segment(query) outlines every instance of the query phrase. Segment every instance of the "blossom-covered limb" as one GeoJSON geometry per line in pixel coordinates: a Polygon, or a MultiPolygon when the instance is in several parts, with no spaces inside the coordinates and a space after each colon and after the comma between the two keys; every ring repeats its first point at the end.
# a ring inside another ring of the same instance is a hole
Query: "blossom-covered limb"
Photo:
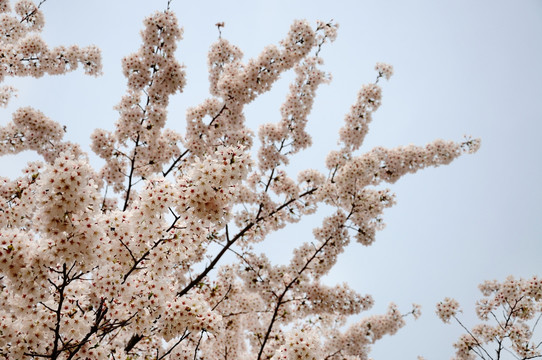
{"type": "Polygon", "coordinates": [[[482,358],[502,359],[505,352],[513,354],[518,359],[529,359],[542,357],[540,346],[541,342],[533,341],[534,332],[542,312],[542,281],[536,276],[526,279],[516,279],[510,276],[504,282],[488,281],[478,285],[484,297],[477,302],[476,311],[478,317],[482,322],[469,329],[457,316],[459,309],[457,301],[448,298],[437,304],[437,314],[444,322],[448,322],[452,317],[466,331],[454,345],[456,349],[456,360],[471,359],[475,356],[482,358]],[[490,356],[494,351],[495,357],[490,356]]]}

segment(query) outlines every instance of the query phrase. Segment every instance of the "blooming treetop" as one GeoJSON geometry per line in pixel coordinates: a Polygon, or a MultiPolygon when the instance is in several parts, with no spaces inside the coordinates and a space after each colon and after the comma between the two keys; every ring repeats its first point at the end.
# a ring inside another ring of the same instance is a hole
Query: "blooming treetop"
{"type": "MultiPolygon", "coordinates": [[[[387,149],[379,147],[360,155],[359,150],[374,114],[381,102],[380,79],[392,76],[392,66],[377,63],[377,82],[362,87],[339,132],[339,146],[326,159],[327,174],[310,168],[293,177],[285,171],[290,156],[312,145],[305,127],[318,87],[331,79],[321,68],[320,48],[336,38],[337,24],[318,22],[314,28],[305,21],[295,21],[280,44],[268,46],[255,58],[243,63],[241,50],[220,36],[208,54],[210,97],[187,111],[184,135],[165,128],[170,95],[183,91],[186,70],[174,57],[182,31],[173,12],[168,9],[145,18],[140,50],[122,59],[128,88],[116,108],[120,116],[111,130],[97,129],[92,135],[92,150],[106,162],[102,169],[94,170],[78,145],[63,140],[64,129],[40,111],[29,107],[16,110],[12,121],[0,129],[0,154],[11,154],[34,149],[43,159],[28,164],[19,178],[0,178],[0,356],[10,359],[366,359],[370,344],[404,326],[403,314],[392,303],[386,314],[369,316],[345,328],[346,318],[369,308],[374,303],[370,295],[361,296],[344,284],[329,286],[320,282],[352,239],[369,246],[382,225],[382,211],[394,204],[394,194],[379,185],[426,167],[447,164],[463,153],[476,151],[480,141],[469,139],[461,143],[437,140],[425,146],[410,146],[387,149]],[[314,231],[314,237],[294,250],[289,265],[275,265],[252,248],[272,233],[315,212],[320,203],[334,209],[314,231]],[[280,110],[280,121],[262,125],[256,134],[245,124],[244,106],[266,91],[289,69],[297,75],[280,110]],[[227,252],[235,254],[237,262],[227,264],[222,260],[227,252]],[[261,145],[255,150],[253,137],[257,136],[261,145]]],[[[94,47],[67,46],[49,49],[39,35],[44,23],[40,6],[25,0],[13,4],[0,0],[0,76],[35,76],[66,73],[81,64],[88,75],[100,74],[100,52],[94,47]]],[[[5,105],[13,88],[3,87],[0,99],[5,105]]],[[[416,306],[411,312],[417,317],[420,309],[416,306]]]]}

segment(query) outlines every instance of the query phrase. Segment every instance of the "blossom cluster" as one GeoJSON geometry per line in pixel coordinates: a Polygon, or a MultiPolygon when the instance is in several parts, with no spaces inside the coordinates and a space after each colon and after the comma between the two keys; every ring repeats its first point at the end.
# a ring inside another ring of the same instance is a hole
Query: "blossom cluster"
{"type": "Polygon", "coordinates": [[[219,149],[211,156],[207,156],[201,160],[197,158],[189,172],[178,179],[178,185],[181,189],[179,197],[181,201],[176,204],[180,212],[189,209],[191,214],[205,223],[209,222],[215,225],[227,223],[231,213],[230,204],[237,191],[236,186],[246,177],[252,163],[247,153],[243,152],[243,147],[228,147],[219,149]]]}
{"type": "Polygon", "coordinates": [[[379,74],[379,76],[383,76],[384,78],[389,79],[393,74],[393,68],[390,64],[386,64],[380,62],[375,65],[375,69],[379,74]]]}
{"type": "Polygon", "coordinates": [[[437,304],[436,308],[436,312],[439,318],[444,322],[449,322],[451,318],[456,316],[459,311],[460,311],[459,304],[455,299],[447,297],[442,301],[437,304]]]}
{"type": "MultiPolygon", "coordinates": [[[[476,307],[477,316],[483,322],[476,325],[469,330],[458,321],[467,333],[460,336],[459,340],[454,345],[456,352],[455,359],[460,360],[473,359],[478,356],[483,359],[491,353],[500,354],[505,351],[509,352],[521,359],[528,359],[541,357],[540,342],[533,339],[538,321],[542,315],[542,280],[536,276],[526,279],[516,279],[511,276],[501,282],[495,280],[482,283],[479,287],[484,297],[477,302],[476,307]]],[[[437,304],[437,313],[443,321],[449,322],[450,318],[456,316],[459,305],[456,300],[448,298],[437,304]]]]}
{"type": "Polygon", "coordinates": [[[16,154],[26,150],[34,150],[43,157],[46,162],[51,163],[63,152],[69,152],[74,155],[82,155],[79,145],[66,141],[62,141],[64,134],[63,127],[59,124],[46,116],[40,111],[27,106],[14,111],[12,118],[13,120],[4,127],[0,127],[0,155],[7,154],[16,154]]]}
{"type": "Polygon", "coordinates": [[[141,33],[143,44],[137,52],[125,57],[122,63],[124,74],[127,78],[127,92],[116,107],[119,113],[114,132],[97,128],[92,135],[92,150],[105,160],[106,164],[99,173],[116,192],[126,191],[125,209],[128,204],[134,176],[147,177],[154,173],[159,172],[168,161],[179,153],[178,142],[181,138],[171,130],[164,131],[167,115],[167,108],[169,97],[177,92],[181,92],[186,82],[183,66],[176,60],[174,54],[177,48],[177,43],[182,37],[182,29],[178,27],[177,19],[172,12],[157,12],[144,20],[145,29],[141,33]],[[130,181],[125,185],[123,174],[129,174],[130,181]]]}
{"type": "MultiPolygon", "coordinates": [[[[82,48],[76,45],[68,46],[59,46],[51,49],[39,35],[44,25],[44,16],[39,7],[30,0],[19,0],[15,4],[12,11],[9,1],[2,1],[0,5],[0,46],[1,50],[0,63],[0,82],[10,76],[25,76],[40,77],[46,74],[56,75],[75,70],[81,63],[86,74],[98,76],[101,72],[101,58],[99,49],[93,45],[82,48]]],[[[6,106],[9,99],[9,95],[13,92],[11,86],[3,86],[0,90],[2,99],[1,105],[6,106]]]]}
{"type": "MultiPolygon", "coordinates": [[[[425,146],[378,147],[365,153],[358,153],[383,94],[378,79],[392,76],[391,65],[377,64],[377,81],[362,87],[340,130],[337,150],[330,151],[323,170],[305,169],[295,176],[287,168],[291,157],[313,144],[307,126],[319,86],[330,82],[331,76],[323,70],[322,50],[337,37],[337,23],[320,21],[313,27],[305,20],[296,20],[279,44],[266,46],[257,57],[244,61],[241,50],[222,37],[223,22],[218,24],[220,38],[208,50],[210,97],[186,111],[186,131],[182,134],[166,128],[171,95],[182,92],[186,82],[184,67],[175,57],[183,32],[170,8],[145,18],[141,48],[121,61],[127,88],[116,107],[118,119],[110,129],[96,129],[91,136],[91,148],[106,164],[96,172],[79,145],[62,140],[66,129],[35,108],[26,107],[14,111],[11,122],[0,128],[0,156],[32,150],[44,160],[29,163],[19,178],[0,177],[0,357],[8,359],[293,359],[366,360],[372,344],[386,335],[392,335],[405,325],[405,315],[420,316],[419,306],[404,314],[392,303],[386,313],[363,317],[359,315],[373,306],[373,297],[356,293],[347,284],[327,285],[321,280],[332,269],[353,238],[366,246],[374,243],[376,231],[383,227],[383,211],[394,204],[394,194],[380,186],[427,167],[447,164],[464,153],[474,152],[480,144],[475,138],[460,143],[437,140],[425,146]],[[321,204],[330,212],[304,243],[298,242],[288,262],[273,264],[256,246],[274,232],[315,212],[321,204]],[[269,90],[287,70],[296,74],[280,110],[279,121],[264,124],[255,132],[247,126],[244,107],[269,90]],[[349,317],[360,317],[347,328],[349,317]]],[[[59,47],[50,49],[38,34],[45,24],[41,8],[28,0],[0,1],[0,82],[7,76],[33,76],[66,73],[81,64],[88,75],[100,74],[100,52],[94,47],[59,47]]],[[[499,306],[519,291],[511,285],[487,284],[484,291],[499,293],[499,306]]],[[[520,300],[522,319],[531,318],[530,301],[520,300]]],[[[528,291],[531,301],[540,301],[539,280],[528,291]]],[[[5,105],[14,88],[0,88],[0,104],[5,105]]],[[[524,339],[525,329],[518,326],[507,335],[512,339],[524,339]]],[[[455,312],[450,300],[440,310],[448,319],[455,312]]],[[[492,303],[484,303],[479,314],[486,314],[492,303]]]]}

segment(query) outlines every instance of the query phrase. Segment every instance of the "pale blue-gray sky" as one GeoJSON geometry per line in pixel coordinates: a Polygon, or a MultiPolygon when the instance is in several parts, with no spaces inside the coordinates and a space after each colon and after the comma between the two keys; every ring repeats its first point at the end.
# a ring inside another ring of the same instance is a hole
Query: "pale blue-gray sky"
{"type": "MultiPolygon", "coordinates": [[[[434,316],[434,304],[446,296],[454,296],[463,304],[466,324],[474,325],[473,306],[478,296],[476,285],[485,279],[503,279],[509,274],[525,277],[542,273],[542,169],[540,141],[542,126],[542,2],[537,0],[353,1],[298,0],[294,1],[176,1],[171,4],[185,31],[177,56],[187,66],[188,84],[184,93],[175,97],[171,105],[169,125],[182,130],[185,110],[207,97],[206,50],[217,37],[215,22],[226,22],[222,35],[241,48],[247,59],[256,55],[265,45],[278,42],[296,18],[334,20],[340,24],[338,40],[324,49],[325,68],[333,74],[333,82],[321,88],[308,127],[316,145],[294,161],[291,168],[312,167],[323,169],[325,154],[336,146],[336,132],[362,84],[375,80],[374,64],[379,61],[394,64],[395,74],[384,86],[384,98],[364,147],[424,144],[438,137],[460,141],[465,133],[483,139],[479,153],[465,156],[446,167],[428,170],[406,177],[390,187],[397,195],[397,205],[383,215],[388,227],[377,235],[377,243],[368,248],[353,244],[327,279],[330,283],[346,281],[362,293],[371,293],[377,302],[371,313],[383,312],[391,300],[407,311],[412,301],[423,305],[423,317],[374,347],[374,359],[415,359],[417,354],[433,360],[449,358],[453,352],[451,345],[460,331],[456,325],[443,325],[434,316]]],[[[68,128],[67,137],[89,149],[89,135],[95,127],[111,129],[117,113],[112,109],[126,88],[119,59],[139,48],[139,32],[144,17],[155,10],[163,10],[167,1],[119,0],[48,0],[43,6],[47,22],[43,37],[51,44],[96,44],[103,49],[104,75],[99,78],[84,77],[80,72],[52,78],[6,80],[19,88],[19,95],[1,115],[3,125],[10,117],[10,113],[19,106],[32,105],[68,128]]],[[[246,109],[249,125],[278,120],[278,107],[287,91],[289,74],[271,91],[246,109]]],[[[317,221],[297,225],[271,239],[282,247],[289,238],[309,237],[317,221]]],[[[10,174],[24,156],[0,159],[1,175],[10,174]]]]}

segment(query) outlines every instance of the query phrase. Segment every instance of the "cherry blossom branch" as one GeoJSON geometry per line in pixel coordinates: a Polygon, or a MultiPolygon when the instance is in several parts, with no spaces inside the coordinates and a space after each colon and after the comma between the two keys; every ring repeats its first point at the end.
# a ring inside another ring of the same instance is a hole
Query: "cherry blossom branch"
{"type": "MultiPolygon", "coordinates": [[[[59,297],[57,309],[55,310],[56,320],[54,331],[54,335],[53,348],[50,357],[54,360],[58,357],[59,353],[58,348],[61,335],[60,334],[61,314],[63,306],[64,298],[64,292],[65,288],[69,285],[68,273],[70,273],[66,271],[66,262],[62,266],[62,284],[58,285],[48,279],[48,280],[57,291],[59,297]]],[[[70,269],[73,269],[73,265],[70,269]]]]}
{"type": "Polygon", "coordinates": [[[181,161],[184,156],[189,153],[189,149],[187,149],[182,153],[175,159],[171,165],[165,172],[163,171],[162,173],[165,178],[175,167],[179,161],[181,161]]]}
{"type": "Polygon", "coordinates": [[[340,349],[328,355],[323,359],[326,360],[327,360],[332,358],[337,355],[341,354],[342,350],[343,349],[340,349]]]}
{"type": "MultiPolygon", "coordinates": [[[[472,333],[457,317],[458,316],[453,315],[453,317],[458,323],[469,335],[476,343],[479,348],[485,353],[486,353],[489,358],[493,360],[493,358],[482,345],[479,341],[472,333]]],[[[480,356],[480,357],[485,358],[473,348],[470,349],[474,351],[480,356]]]]}
{"type": "Polygon", "coordinates": [[[231,284],[229,284],[228,289],[221,299],[213,306],[211,310],[214,311],[223,301],[227,299],[228,295],[230,292],[232,288],[231,284]]]}
{"type": "Polygon", "coordinates": [[[55,314],[56,319],[54,328],[49,329],[54,332],[53,348],[50,354],[27,353],[26,355],[31,356],[48,358],[56,360],[62,352],[69,352],[68,360],[71,360],[80,349],[88,340],[92,335],[98,331],[99,325],[108,309],[103,307],[104,300],[102,299],[96,314],[96,318],[95,323],[85,337],[75,345],[71,345],[73,338],[65,342],[61,335],[61,329],[62,311],[64,307],[65,295],[65,290],[73,281],[81,279],[87,273],[83,272],[76,273],[72,277],[70,274],[75,267],[75,261],[68,270],[66,263],[63,263],[62,270],[56,270],[50,267],[49,270],[60,275],[62,280],[61,284],[57,284],[48,278],[48,281],[56,291],[59,297],[57,308],[54,309],[42,302],[40,304],[55,314]]]}
{"type": "Polygon", "coordinates": [[[125,347],[124,349],[125,353],[129,353],[135,346],[141,340],[142,340],[144,336],[137,334],[133,334],[135,335],[132,335],[125,347]]]}
{"type": "Polygon", "coordinates": [[[135,168],[135,164],[137,153],[137,149],[139,145],[140,136],[140,132],[138,131],[133,153],[131,157],[130,158],[130,170],[128,176],[127,174],[128,180],[128,186],[126,192],[125,199],[122,211],[126,211],[127,208],[129,203],[132,185],[132,181],[135,168]]]}
{"type": "Polygon", "coordinates": [[[200,333],[200,335],[194,350],[194,355],[193,359],[196,360],[197,360],[197,353],[199,349],[200,344],[203,336],[206,331],[205,330],[201,330],[200,333]]]}
{"type": "MultiPolygon", "coordinates": [[[[310,264],[327,245],[333,238],[333,236],[330,236],[322,243],[320,247],[316,249],[312,255],[306,262],[302,268],[298,271],[298,275],[288,283],[283,291],[279,296],[276,303],[267,331],[261,344],[257,359],[260,360],[262,356],[265,346],[268,340],[275,322],[276,322],[278,314],[280,307],[284,304],[283,300],[285,296],[293,285],[296,284],[299,278],[304,271],[308,268],[310,264]]],[[[345,224],[352,214],[352,212],[345,218],[345,224]]]]}
{"type": "MultiPolygon", "coordinates": [[[[260,280],[260,281],[264,281],[259,271],[255,270],[253,265],[241,254],[235,250],[230,247],[229,251],[236,255],[241,261],[246,264],[249,269],[253,271],[260,280]]],[[[214,242],[218,245],[223,247],[224,245],[221,243],[215,240],[214,242]]],[[[226,228],[226,238],[229,242],[229,236],[226,228]]],[[[277,295],[273,293],[275,296],[277,295]]]]}
{"type": "Polygon", "coordinates": [[[181,336],[179,340],[174,344],[163,354],[159,357],[157,355],[156,360],[161,360],[163,359],[171,353],[180,343],[190,335],[190,333],[188,330],[188,328],[186,328],[184,332],[181,336]]]}
{"type": "Polygon", "coordinates": [[[101,322],[105,320],[105,317],[108,311],[107,307],[104,307],[105,299],[101,299],[100,303],[96,311],[95,316],[95,320],[89,331],[73,350],[68,350],[70,355],[68,356],[67,360],[73,359],[75,355],[79,352],[83,345],[87,343],[91,337],[99,331],[101,322]]]}
{"type": "MultiPolygon", "coordinates": [[[[132,189],[132,179],[134,172],[138,146],[143,145],[140,144],[141,134],[141,129],[137,129],[137,136],[132,156],[130,158],[130,169],[128,177],[128,187],[126,193],[123,209],[124,212],[127,208],[129,202],[131,187],[132,189]]],[[[151,98],[148,92],[144,88],[143,91],[146,97],[144,109],[143,107],[142,109],[140,124],[141,127],[147,118],[148,110],[151,102],[151,98]]],[[[152,71],[148,82],[145,87],[148,89],[152,88],[155,81],[155,76],[160,70],[157,65],[158,64],[154,63],[150,66],[152,71]]],[[[165,44],[163,41],[154,47],[153,51],[154,55],[161,53],[165,44]]],[[[159,26],[159,33],[158,38],[165,29],[159,26]]],[[[167,5],[167,11],[169,10],[170,0],[167,5]]],[[[138,102],[138,106],[142,107],[141,106],[138,102]]]]}
{"type": "MultiPolygon", "coordinates": [[[[532,327],[531,332],[532,333],[534,334],[534,332],[539,322],[542,317],[542,311],[538,316],[532,327]]],[[[542,341],[539,345],[539,347],[541,343],[542,345],[542,341]]]]}
{"type": "Polygon", "coordinates": [[[168,239],[163,238],[158,240],[157,240],[140,258],[134,261],[134,263],[128,272],[123,276],[123,281],[120,283],[124,284],[127,280],[130,275],[136,270],[140,270],[142,268],[138,268],[138,265],[147,258],[147,257],[151,252],[153,250],[158,246],[165,241],[170,240],[168,239]]]}
{"type": "MultiPolygon", "coordinates": [[[[128,272],[124,275],[123,279],[122,284],[124,284],[132,272],[139,269],[137,266],[146,259],[149,254],[158,246],[164,242],[172,239],[168,238],[163,238],[158,240],[138,259],[136,259],[129,247],[120,239],[119,240],[124,247],[126,248],[134,263],[128,272]]],[[[170,208],[170,210],[174,217],[174,220],[170,226],[165,232],[168,232],[175,227],[175,225],[180,218],[180,217],[176,215],[170,208]]]]}
{"type": "MultiPolygon", "coordinates": [[[[39,4],[36,6],[34,10],[33,10],[21,19],[20,23],[26,21],[38,11],[42,4],[46,2],[46,0],[41,0],[39,4]]],[[[15,28],[13,28],[9,31],[11,31],[15,28]]]]}
{"type": "MultiPolygon", "coordinates": [[[[187,155],[190,151],[191,150],[187,149],[177,157],[166,171],[162,171],[163,176],[166,177],[175,167],[178,162],[182,160],[183,157],[187,155]]],[[[209,128],[213,123],[223,112],[223,111],[227,109],[227,104],[225,103],[219,111],[211,120],[207,126],[209,128]]],[[[201,139],[203,137],[204,133],[203,132],[199,134],[199,138],[201,139]]]]}
{"type": "Polygon", "coordinates": [[[228,240],[224,246],[207,267],[183,289],[177,293],[177,297],[181,297],[202,281],[212,269],[214,269],[217,263],[228,250],[237,240],[241,238],[254,226],[261,221],[267,218],[271,218],[275,214],[283,209],[293,202],[298,200],[303,197],[313,193],[318,189],[314,188],[307,191],[302,194],[297,198],[289,200],[270,213],[265,217],[258,217],[252,222],[247,225],[238,233],[230,240],[228,240]]]}

